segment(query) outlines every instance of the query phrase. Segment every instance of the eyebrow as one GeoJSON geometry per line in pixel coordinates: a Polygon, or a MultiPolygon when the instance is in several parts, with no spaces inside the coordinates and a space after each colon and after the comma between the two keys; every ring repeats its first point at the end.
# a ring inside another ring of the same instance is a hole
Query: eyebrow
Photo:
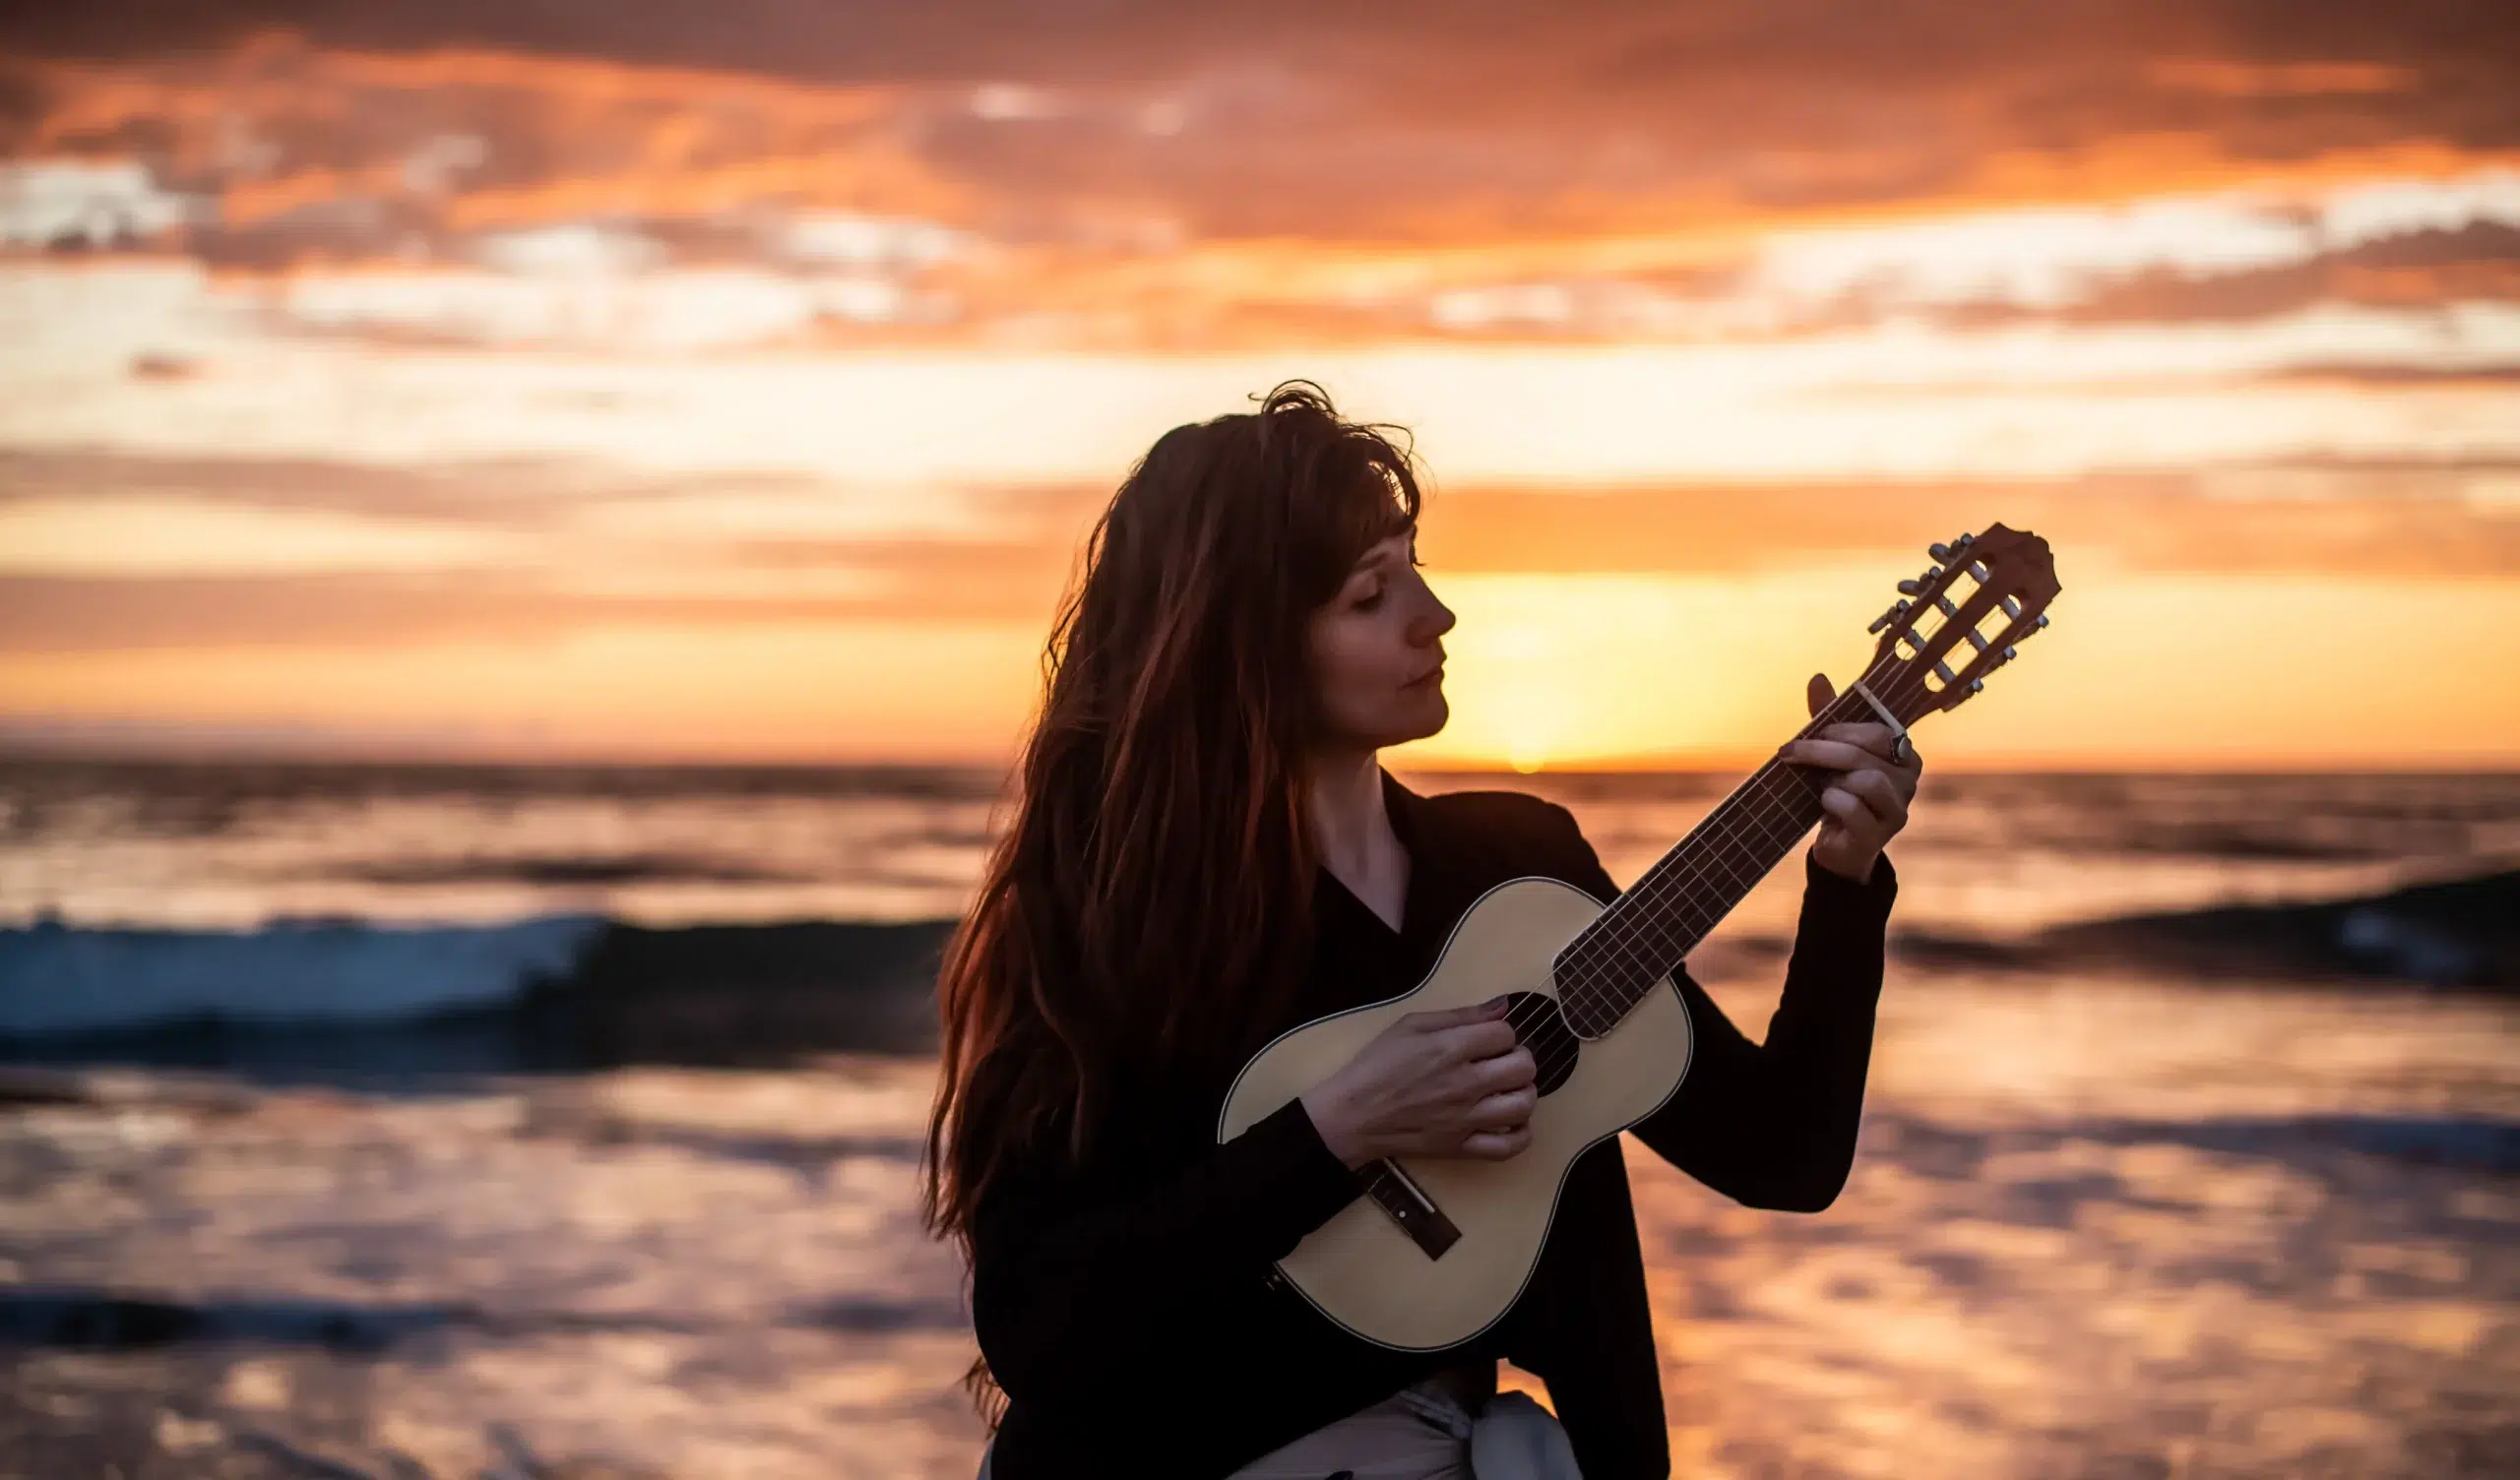
{"type": "Polygon", "coordinates": [[[1351,571],[1352,577],[1393,563],[1395,559],[1404,558],[1414,546],[1414,539],[1409,547],[1396,556],[1384,549],[1388,541],[1379,541],[1355,562],[1351,571]]]}

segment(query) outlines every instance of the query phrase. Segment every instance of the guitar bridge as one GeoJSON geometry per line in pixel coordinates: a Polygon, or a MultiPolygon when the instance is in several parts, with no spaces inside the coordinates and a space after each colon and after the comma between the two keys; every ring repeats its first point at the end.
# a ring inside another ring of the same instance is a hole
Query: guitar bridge
{"type": "Polygon", "coordinates": [[[1386,1159],[1375,1162],[1362,1173],[1365,1192],[1430,1260],[1439,1258],[1461,1238],[1459,1229],[1398,1163],[1386,1159]]]}

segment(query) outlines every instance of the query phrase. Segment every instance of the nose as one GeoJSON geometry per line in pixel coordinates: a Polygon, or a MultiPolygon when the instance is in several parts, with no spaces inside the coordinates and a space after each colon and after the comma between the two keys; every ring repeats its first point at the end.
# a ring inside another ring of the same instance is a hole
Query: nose
{"type": "Polygon", "coordinates": [[[1424,589],[1423,609],[1412,625],[1411,637],[1418,647],[1432,643],[1454,628],[1457,622],[1457,615],[1433,594],[1430,587],[1424,589]]]}

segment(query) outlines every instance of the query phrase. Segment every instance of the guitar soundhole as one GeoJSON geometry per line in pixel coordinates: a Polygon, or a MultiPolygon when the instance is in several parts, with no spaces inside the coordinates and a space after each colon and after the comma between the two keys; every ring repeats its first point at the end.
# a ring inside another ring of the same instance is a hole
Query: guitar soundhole
{"type": "Polygon", "coordinates": [[[1563,1085],[1573,1074],[1580,1051],[1580,1041],[1566,1023],[1555,999],[1541,993],[1521,992],[1510,994],[1506,1020],[1515,1025],[1520,1042],[1533,1054],[1537,1070],[1537,1089],[1544,1097],[1563,1085]]]}

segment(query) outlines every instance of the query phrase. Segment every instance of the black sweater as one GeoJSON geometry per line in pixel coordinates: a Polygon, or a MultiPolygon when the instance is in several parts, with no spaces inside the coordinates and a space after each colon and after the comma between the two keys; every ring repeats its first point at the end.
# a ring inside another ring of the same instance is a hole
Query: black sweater
{"type": "MultiPolygon", "coordinates": [[[[1437,1353],[1393,1352],[1351,1337],[1271,1278],[1272,1264],[1359,1192],[1354,1175],[1326,1148],[1298,1100],[1221,1146],[1214,1141],[1222,1084],[1213,1091],[1144,1091],[1115,1119],[1126,1127],[1081,1168],[1042,1157],[996,1181],[975,1218],[972,1304],[978,1344],[1010,1402],[993,1449],[994,1477],[1218,1476],[1450,1365],[1502,1357],[1544,1380],[1587,1480],[1666,1476],[1670,1465],[1654,1338],[1620,1137],[1588,1150],[1572,1167],[1539,1268],[1509,1316],[1469,1343],[1437,1353]]],[[[1805,856],[1805,894],[1782,1001],[1762,1046],[1746,1039],[1683,971],[1676,980],[1694,1026],[1693,1061],[1678,1093],[1632,1133],[1653,1150],[1713,1189],[1751,1206],[1816,1212],[1835,1199],[1852,1166],[1896,877],[1885,855],[1861,886],[1820,867],[1805,856]]],[[[1283,1028],[1413,988],[1432,966],[1455,922],[1486,888],[1534,873],[1572,882],[1606,900],[1618,893],[1566,810],[1512,791],[1418,796],[1384,773],[1391,822],[1412,861],[1401,929],[1395,933],[1325,870],[1318,876],[1312,961],[1283,1028]]]]}

